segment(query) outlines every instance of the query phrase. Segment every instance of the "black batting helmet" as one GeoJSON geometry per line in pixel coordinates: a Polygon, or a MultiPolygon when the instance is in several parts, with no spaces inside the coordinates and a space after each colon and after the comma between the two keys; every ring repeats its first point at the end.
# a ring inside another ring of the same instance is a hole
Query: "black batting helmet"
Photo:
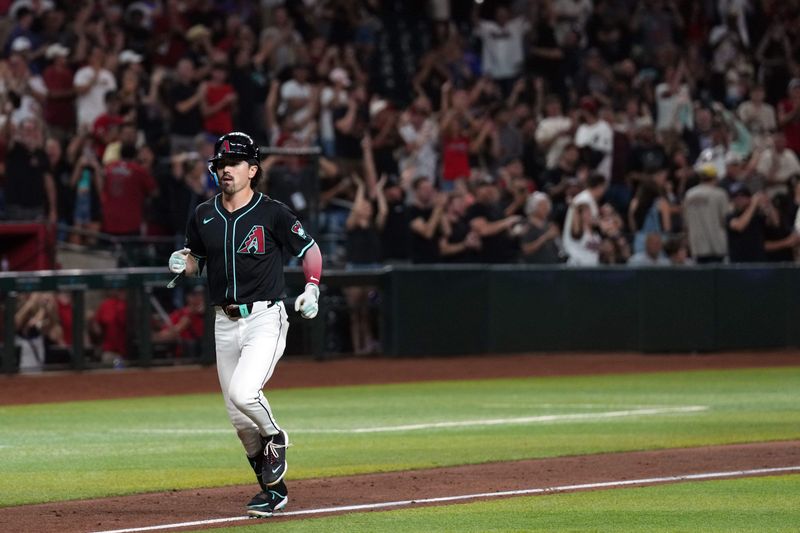
{"type": "MultiPolygon", "coordinates": [[[[242,132],[231,132],[222,136],[216,141],[214,149],[214,156],[208,160],[208,168],[217,186],[219,186],[219,179],[216,168],[216,163],[225,158],[234,158],[243,160],[253,165],[259,166],[260,161],[259,148],[250,136],[242,132]]],[[[254,188],[260,176],[261,172],[260,167],[255,177],[250,185],[254,188]]]]}
{"type": "Polygon", "coordinates": [[[259,160],[259,151],[258,147],[250,136],[242,132],[231,132],[222,136],[216,141],[214,149],[215,154],[208,162],[213,163],[227,156],[237,157],[258,164],[259,160]]]}

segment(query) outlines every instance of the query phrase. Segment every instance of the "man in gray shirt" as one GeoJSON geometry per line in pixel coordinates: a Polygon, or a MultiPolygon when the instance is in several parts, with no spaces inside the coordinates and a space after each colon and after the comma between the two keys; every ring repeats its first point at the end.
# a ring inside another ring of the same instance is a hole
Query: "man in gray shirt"
{"type": "Polygon", "coordinates": [[[687,191],[683,204],[684,216],[688,233],[690,248],[693,256],[698,264],[707,263],[718,263],[723,262],[728,252],[726,228],[726,217],[729,210],[729,201],[726,191],[717,185],[717,172],[713,164],[704,164],[698,170],[699,177],[701,182],[687,191]]]}

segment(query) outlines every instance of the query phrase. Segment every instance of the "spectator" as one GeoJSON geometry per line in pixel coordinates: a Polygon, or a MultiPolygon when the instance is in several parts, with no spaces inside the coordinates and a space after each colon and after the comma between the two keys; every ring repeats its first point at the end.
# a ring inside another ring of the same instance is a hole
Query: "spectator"
{"type": "Polygon", "coordinates": [[[757,156],[756,170],[764,179],[765,189],[771,198],[779,194],[789,195],[788,187],[790,178],[800,175],[800,162],[795,152],[787,147],[786,137],[781,133],[777,133],[772,136],[772,147],[763,150],[757,156]]]}
{"type": "Polygon", "coordinates": [[[580,113],[583,122],[577,129],[575,133],[575,145],[584,152],[584,159],[593,170],[609,180],[611,175],[611,156],[613,149],[613,131],[607,121],[599,117],[597,103],[591,97],[586,97],[581,100],[580,113]]]}
{"type": "Polygon", "coordinates": [[[154,334],[152,339],[154,343],[176,343],[175,357],[179,358],[183,357],[197,359],[200,355],[205,329],[206,301],[205,290],[203,286],[197,285],[190,290],[186,292],[185,306],[174,310],[169,315],[162,328],[154,334]]]}
{"type": "Polygon", "coordinates": [[[381,237],[382,263],[399,263],[408,261],[410,252],[410,221],[408,217],[410,208],[406,203],[406,197],[405,192],[398,181],[394,179],[388,179],[383,192],[387,203],[387,213],[381,237]]]}
{"type": "Polygon", "coordinates": [[[483,72],[497,82],[505,95],[510,94],[513,85],[522,70],[524,59],[524,38],[530,27],[529,22],[522,17],[511,18],[511,11],[506,7],[500,4],[495,11],[494,20],[481,20],[476,27],[475,33],[482,43],[482,50],[481,63],[483,72]]]}
{"type": "Polygon", "coordinates": [[[665,70],[664,81],[656,86],[655,92],[657,116],[656,129],[660,132],[672,132],[680,135],[684,130],[693,130],[694,122],[693,111],[691,103],[690,85],[684,80],[688,75],[688,69],[683,61],[676,67],[670,66],[665,70]]]}
{"type": "Polygon", "coordinates": [[[506,216],[504,209],[500,202],[500,192],[496,182],[492,179],[487,177],[478,182],[475,192],[475,203],[468,208],[466,218],[471,228],[481,239],[480,261],[484,263],[507,263],[516,261],[518,253],[518,246],[511,234],[512,228],[522,222],[523,218],[519,215],[506,216]]]}
{"type": "Polygon", "coordinates": [[[340,66],[331,70],[329,76],[329,80],[330,84],[323,87],[320,93],[320,128],[319,135],[320,143],[324,155],[329,158],[334,158],[336,155],[335,131],[333,121],[333,109],[336,107],[343,107],[348,105],[348,89],[351,84],[350,78],[348,72],[340,66]]]}
{"type": "Polygon", "coordinates": [[[112,364],[116,367],[123,367],[128,355],[127,342],[127,303],[124,291],[119,289],[108,291],[107,297],[102,300],[94,313],[89,318],[89,331],[91,336],[100,349],[100,362],[107,364],[112,364]]]}
{"type": "Polygon", "coordinates": [[[753,140],[755,148],[766,147],[770,135],[776,130],[777,126],[775,111],[774,107],[765,101],[765,91],[763,86],[757,85],[752,88],[750,92],[750,99],[740,104],[737,110],[738,116],[753,136],[753,140]]]}
{"type": "Polygon", "coordinates": [[[667,256],[671,266],[685,266],[694,265],[694,261],[690,257],[688,246],[684,237],[685,236],[675,236],[666,241],[664,245],[664,252],[667,256]]]}
{"type": "Polygon", "coordinates": [[[292,70],[292,77],[281,85],[280,92],[280,101],[278,109],[279,115],[287,115],[287,119],[290,123],[290,128],[294,135],[300,140],[311,142],[317,138],[317,129],[319,92],[317,88],[309,82],[310,68],[307,64],[296,64],[292,70]]]}
{"type": "Polygon", "coordinates": [[[541,192],[534,192],[529,196],[525,206],[525,210],[527,217],[525,228],[520,240],[521,258],[523,262],[535,264],[552,264],[561,262],[560,253],[558,243],[560,235],[559,228],[549,220],[551,209],[551,202],[547,195],[541,192]]]}
{"type": "Polygon", "coordinates": [[[727,220],[729,251],[730,262],[735,263],[762,262],[766,261],[766,254],[764,238],[767,223],[776,226],[779,222],[777,212],[772,206],[767,195],[760,192],[753,195],[746,185],[739,183],[732,188],[731,193],[733,208],[727,220]]]}
{"type": "Polygon", "coordinates": [[[417,177],[413,183],[413,202],[408,212],[409,227],[411,236],[410,243],[410,257],[413,263],[436,263],[439,258],[439,239],[440,225],[443,214],[447,196],[437,191],[430,180],[424,177],[417,177]]]}
{"type": "Polygon", "coordinates": [[[426,97],[418,97],[410,107],[401,115],[398,127],[400,135],[404,143],[404,153],[399,162],[400,172],[409,172],[415,176],[422,176],[433,177],[437,175],[438,157],[436,149],[437,139],[439,135],[437,122],[431,116],[431,103],[426,97]]]}
{"type": "Polygon", "coordinates": [[[778,113],[778,126],[783,132],[785,139],[785,145],[797,154],[800,153],[800,78],[794,78],[788,83],[787,97],[780,101],[777,111],[778,113]]]}
{"type": "Polygon", "coordinates": [[[636,195],[631,202],[629,210],[629,229],[635,233],[633,248],[634,253],[644,252],[647,236],[653,234],[663,235],[671,232],[672,214],[669,201],[667,197],[666,185],[667,171],[659,171],[651,177],[644,180],[640,185],[636,195]]]}
{"type": "Polygon", "coordinates": [[[145,202],[148,198],[158,193],[154,177],[135,161],[138,154],[134,142],[124,141],[120,148],[121,159],[106,166],[103,173],[102,197],[103,231],[112,235],[123,236],[141,235],[145,202]]]}
{"type": "Polygon", "coordinates": [[[43,117],[51,131],[59,140],[64,141],[69,137],[75,126],[75,91],[73,83],[74,73],[68,64],[67,59],[71,50],[58,43],[55,43],[47,47],[45,57],[51,62],[44,70],[42,77],[47,92],[43,112],[43,117]]]}
{"type": "MultiPolygon", "coordinates": [[[[386,203],[382,190],[386,182],[385,176],[376,184],[377,212],[373,210],[372,204],[367,198],[366,187],[363,181],[356,177],[357,189],[355,200],[346,224],[347,236],[347,262],[348,268],[361,269],[376,268],[380,266],[381,253],[380,246],[380,232],[383,228],[387,213],[386,203]]],[[[375,288],[362,286],[352,286],[344,289],[350,311],[350,322],[351,338],[354,354],[365,354],[376,350],[377,345],[376,336],[372,330],[369,300],[369,295],[375,288]]]]}
{"type": "Polygon", "coordinates": [[[57,222],[57,193],[54,179],[49,170],[48,159],[44,149],[44,141],[41,123],[34,119],[26,119],[15,129],[10,122],[6,123],[5,137],[10,140],[5,160],[5,167],[7,178],[4,187],[7,219],[26,221],[46,221],[53,224],[57,222]]]}
{"type": "Polygon", "coordinates": [[[728,254],[728,247],[726,231],[727,222],[726,220],[729,208],[727,195],[723,189],[717,185],[717,171],[713,165],[705,164],[698,171],[701,182],[687,191],[683,204],[685,221],[692,255],[697,263],[722,263],[728,254]]]}
{"type": "Polygon", "coordinates": [[[50,293],[30,293],[23,295],[14,316],[14,322],[15,332],[14,343],[20,350],[19,368],[21,372],[37,372],[43,370],[48,358],[49,347],[53,344],[64,346],[63,329],[60,322],[54,296],[50,293]]]}
{"type": "Polygon", "coordinates": [[[106,111],[105,94],[109,91],[116,90],[117,84],[112,72],[105,67],[106,55],[102,46],[96,45],[91,48],[88,64],[78,70],[75,74],[73,82],[77,97],[76,101],[77,123],[79,128],[83,127],[91,129],[96,119],[106,111]]]}
{"type": "Polygon", "coordinates": [[[573,131],[573,121],[563,114],[561,101],[557,95],[551,95],[546,98],[544,105],[545,115],[539,123],[536,129],[535,138],[540,149],[546,151],[545,160],[547,169],[555,168],[559,164],[561,153],[572,141],[573,131]]]}
{"type": "Polygon", "coordinates": [[[583,266],[590,266],[597,265],[599,260],[599,248],[600,236],[596,229],[599,215],[599,208],[598,203],[605,193],[607,186],[604,176],[598,174],[592,174],[588,180],[586,188],[573,198],[567,211],[563,231],[563,239],[564,250],[568,257],[569,264],[583,266]]]}
{"type": "Polygon", "coordinates": [[[169,100],[172,110],[170,144],[173,153],[177,153],[193,151],[194,147],[194,138],[203,128],[202,102],[204,101],[207,82],[198,83],[194,65],[190,59],[184,58],[178,62],[176,70],[176,79],[170,91],[169,100]]]}
{"type": "Polygon", "coordinates": [[[627,264],[631,266],[670,266],[670,260],[664,254],[662,243],[662,235],[659,233],[648,233],[645,238],[645,243],[643,249],[633,254],[629,259],[627,264]]]}
{"type": "Polygon", "coordinates": [[[64,219],[67,224],[73,226],[76,231],[71,232],[67,240],[74,244],[93,244],[97,241],[92,234],[100,231],[102,219],[100,192],[102,188],[103,171],[101,162],[98,158],[90,136],[87,134],[76,137],[70,144],[67,150],[72,169],[67,188],[63,191],[66,196],[64,202],[65,206],[70,206],[69,212],[64,214],[64,219]]]}
{"type": "Polygon", "coordinates": [[[201,108],[203,116],[203,126],[205,131],[216,136],[220,136],[233,130],[233,112],[237,102],[237,96],[232,86],[228,81],[228,74],[229,68],[226,56],[217,54],[212,61],[210,78],[205,85],[204,98],[201,103],[201,108]]]}
{"type": "Polygon", "coordinates": [[[441,236],[439,242],[439,253],[442,260],[449,263],[472,263],[477,262],[481,246],[481,240],[477,233],[470,228],[470,223],[465,219],[467,206],[466,194],[458,192],[453,192],[448,195],[447,204],[445,208],[445,213],[441,221],[441,236]]]}

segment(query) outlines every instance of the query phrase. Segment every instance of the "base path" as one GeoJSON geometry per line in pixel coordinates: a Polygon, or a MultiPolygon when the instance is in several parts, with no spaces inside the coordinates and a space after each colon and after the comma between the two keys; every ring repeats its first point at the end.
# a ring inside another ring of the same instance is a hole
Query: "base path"
{"type": "MultiPolygon", "coordinates": [[[[480,492],[485,493],[685,475],[800,466],[800,441],[777,442],[639,452],[618,453],[506,462],[344,477],[290,481],[290,502],[286,512],[363,504],[377,504],[402,500],[449,497],[480,492]]],[[[254,485],[192,490],[4,508],[0,508],[0,531],[49,533],[104,531],[221,519],[231,519],[216,526],[253,525],[253,521],[236,519],[245,515],[244,505],[258,489],[254,485]]],[[[278,514],[269,521],[293,520],[303,517],[282,517],[278,514]]],[[[167,530],[180,531],[181,527],[167,530]]]]}
{"type": "MultiPolygon", "coordinates": [[[[800,366],[800,350],[786,350],[774,352],[747,352],[704,354],[542,354],[496,355],[438,358],[357,358],[339,359],[322,362],[288,358],[279,363],[273,377],[268,384],[268,389],[280,388],[395,383],[436,380],[505,378],[541,376],[578,375],[786,366],[800,366]]],[[[0,376],[0,405],[219,392],[215,367],[178,366],[148,369],[108,370],[85,372],[65,372],[28,375],[0,376]]]]}

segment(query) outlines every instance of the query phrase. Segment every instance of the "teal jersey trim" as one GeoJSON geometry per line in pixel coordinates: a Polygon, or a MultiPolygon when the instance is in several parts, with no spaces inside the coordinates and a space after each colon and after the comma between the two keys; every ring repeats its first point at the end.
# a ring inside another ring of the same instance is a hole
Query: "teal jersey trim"
{"type": "MultiPolygon", "coordinates": [[[[223,242],[227,239],[228,224],[227,219],[220,210],[218,206],[219,194],[215,198],[214,205],[217,212],[218,212],[225,223],[225,232],[223,242]]],[[[224,252],[223,254],[225,262],[226,287],[225,296],[227,299],[228,295],[228,288],[230,284],[230,280],[228,279],[227,260],[227,254],[224,252]]]]}
{"type": "MultiPolygon", "coordinates": [[[[236,224],[238,220],[251,211],[258,205],[263,197],[263,193],[259,193],[259,199],[248,210],[237,216],[233,223],[232,235],[233,235],[231,250],[232,254],[233,274],[233,300],[236,301],[237,297],[236,272],[236,255],[235,251],[236,249],[235,234],[236,224]]],[[[227,291],[226,296],[227,298],[227,291]]]]}
{"type": "Polygon", "coordinates": [[[315,243],[314,239],[311,239],[311,242],[306,245],[299,253],[297,256],[298,258],[302,258],[302,257],[309,248],[315,243]]]}

